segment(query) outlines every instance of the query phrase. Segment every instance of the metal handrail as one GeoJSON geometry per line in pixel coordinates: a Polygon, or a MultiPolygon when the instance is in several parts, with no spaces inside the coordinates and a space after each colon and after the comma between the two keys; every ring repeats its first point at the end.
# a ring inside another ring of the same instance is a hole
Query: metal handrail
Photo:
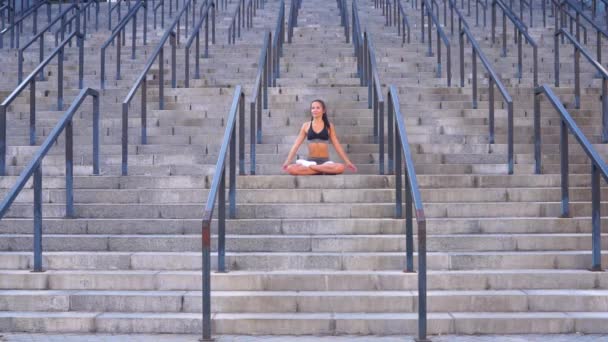
{"type": "MultiPolygon", "coordinates": [[[[464,88],[464,37],[466,36],[472,48],[472,100],[473,108],[477,109],[477,56],[481,60],[482,64],[486,70],[488,75],[489,109],[489,144],[495,143],[494,130],[494,84],[497,87],[507,105],[508,124],[507,133],[508,156],[507,159],[508,173],[513,174],[514,167],[513,146],[513,131],[514,127],[513,120],[513,100],[503,83],[487,58],[481,49],[464,18],[458,9],[459,19],[459,26],[461,27],[459,35],[460,55],[460,86],[464,88]]],[[[454,0],[450,0],[450,7],[456,7],[454,0]]]]}
{"type": "MultiPolygon", "coordinates": [[[[376,62],[375,49],[370,34],[363,31],[362,44],[359,43],[355,45],[360,47],[361,51],[355,54],[363,61],[363,72],[360,76],[362,80],[363,85],[368,87],[368,108],[373,110],[373,133],[374,143],[378,143],[379,153],[379,174],[384,174],[384,100],[376,62]]],[[[392,172],[393,168],[392,159],[388,159],[388,173],[392,172]]],[[[392,129],[389,123],[388,130],[388,139],[392,139],[392,129]]],[[[391,154],[391,146],[389,143],[389,157],[391,154]]]]}
{"type": "Polygon", "coordinates": [[[441,61],[441,43],[442,41],[446,48],[446,68],[447,86],[451,87],[451,45],[449,39],[443,30],[440,23],[432,9],[432,5],[426,0],[421,0],[421,23],[422,21],[421,30],[422,28],[421,42],[425,43],[424,34],[425,33],[424,26],[425,19],[424,21],[425,5],[426,7],[426,12],[429,23],[427,31],[428,31],[428,46],[427,57],[433,56],[432,46],[431,21],[432,21],[436,28],[437,36],[436,40],[437,46],[437,66],[436,77],[440,79],[442,66],[441,61]]]}
{"type": "Polygon", "coordinates": [[[455,35],[454,34],[454,11],[457,15],[458,21],[458,32],[460,32],[461,31],[463,26],[469,27],[467,22],[464,18],[464,15],[458,7],[454,2],[456,0],[444,0],[444,3],[447,2],[449,3],[450,15],[450,28],[451,36],[455,35]]]}
{"type": "Polygon", "coordinates": [[[382,9],[382,15],[385,16],[385,26],[392,26],[393,16],[393,7],[394,5],[396,9],[396,3],[398,0],[391,2],[391,0],[374,0],[374,5],[377,10],[378,8],[382,9]]]}
{"type": "Polygon", "coordinates": [[[42,267],[42,161],[49,151],[55,144],[61,133],[65,130],[66,201],[66,217],[74,217],[73,174],[73,125],[72,121],[73,117],[88,95],[93,97],[93,174],[99,175],[99,123],[100,119],[99,102],[99,93],[91,88],[87,88],[82,90],[39,148],[32,159],[21,173],[15,184],[0,203],[0,219],[3,218],[30,178],[33,176],[34,206],[34,259],[34,272],[43,272],[42,267]]]}
{"type": "Polygon", "coordinates": [[[503,29],[502,36],[502,57],[506,57],[507,53],[507,48],[506,44],[507,40],[506,27],[506,18],[508,18],[513,24],[517,33],[518,63],[517,75],[518,76],[520,83],[523,75],[523,57],[522,36],[526,38],[527,43],[533,48],[533,83],[535,87],[538,86],[538,45],[529,34],[526,28],[521,21],[517,19],[510,9],[507,9],[506,5],[500,0],[492,0],[492,43],[495,43],[496,10],[496,6],[500,7],[503,12],[503,18],[502,25],[503,29]]]}
{"type": "Polygon", "coordinates": [[[50,22],[51,18],[51,7],[50,0],[42,0],[22,14],[20,18],[18,19],[15,18],[15,11],[13,7],[11,18],[11,25],[7,27],[0,31],[0,48],[4,47],[3,46],[3,40],[4,34],[10,30],[10,48],[19,48],[19,38],[20,30],[18,27],[15,38],[15,29],[19,24],[20,28],[22,24],[32,13],[35,13],[34,17],[34,23],[33,27],[34,31],[33,34],[36,34],[37,22],[37,10],[41,7],[46,4],[47,6],[47,21],[50,22]]]}
{"type": "Polygon", "coordinates": [[[132,43],[131,50],[132,48],[131,58],[133,61],[136,57],[137,19],[137,14],[140,8],[144,8],[143,18],[144,22],[143,44],[147,45],[146,37],[147,19],[147,5],[145,1],[140,0],[131,9],[128,15],[124,19],[119,26],[116,27],[111,35],[104,43],[101,48],[100,55],[100,88],[105,90],[105,59],[107,47],[114,42],[116,37],[118,37],[118,43],[116,44],[116,73],[115,80],[121,80],[121,44],[121,36],[123,40],[126,35],[126,26],[131,20],[132,24],[132,43]]]}
{"type": "MultiPolygon", "coordinates": [[[[602,57],[601,50],[602,45],[601,41],[602,36],[608,38],[608,31],[602,28],[590,18],[577,6],[569,0],[562,0],[561,4],[561,8],[565,8],[560,12],[565,13],[569,13],[565,9],[566,5],[575,10],[576,14],[575,16],[576,28],[576,37],[579,42],[580,40],[580,36],[579,27],[585,27],[580,24],[580,16],[593,26],[596,30],[596,59],[601,65],[602,61],[602,57]]],[[[559,30],[556,26],[555,31],[559,30]]],[[[586,42],[586,36],[585,38],[585,44],[586,42]]]]}
{"type": "MultiPolygon", "coordinates": [[[[200,79],[200,32],[204,21],[205,25],[205,47],[204,58],[208,58],[209,54],[209,13],[211,10],[212,23],[213,21],[212,30],[212,36],[215,37],[215,3],[213,2],[206,3],[201,6],[201,14],[199,21],[196,25],[192,34],[188,40],[184,48],[185,52],[185,60],[184,64],[185,68],[185,86],[187,89],[190,85],[190,50],[193,43],[195,40],[195,74],[194,79],[200,79]],[[206,6],[204,12],[202,6],[206,6]]],[[[213,38],[211,42],[214,42],[213,38]]]]}
{"type": "MultiPolygon", "coordinates": [[[[559,28],[568,26],[567,25],[565,16],[566,17],[567,15],[570,19],[570,31],[573,32],[573,22],[576,21],[576,16],[568,11],[562,11],[561,8],[562,4],[561,0],[550,0],[554,6],[551,7],[554,14],[554,29],[556,32],[559,28]],[[557,8],[560,8],[560,14],[562,15],[557,15],[557,8]]],[[[587,28],[582,25],[577,25],[577,29],[582,28],[583,29],[584,41],[585,45],[587,42],[587,28]]],[[[545,14],[543,10],[543,21],[546,28],[545,14]]],[[[581,40],[577,33],[577,39],[581,40]]]]}
{"type": "MultiPolygon", "coordinates": [[[[556,96],[548,85],[543,85],[535,89],[535,107],[534,111],[535,127],[535,155],[537,159],[537,163],[540,163],[540,149],[541,145],[540,128],[540,96],[544,93],[560,116],[560,144],[561,194],[561,211],[562,217],[570,217],[569,204],[569,187],[568,152],[569,148],[568,143],[568,129],[572,134],[591,161],[592,221],[592,262],[591,271],[602,271],[601,262],[601,225],[600,202],[601,196],[600,189],[600,176],[608,183],[608,167],[604,161],[593,146],[582,132],[557,96],[556,96]]],[[[540,173],[539,169],[536,173],[540,173]]]]}
{"type": "MultiPolygon", "coordinates": [[[[354,50],[355,55],[357,62],[357,75],[360,79],[360,85],[363,86],[365,85],[364,81],[364,57],[363,55],[364,51],[363,47],[364,43],[362,30],[358,12],[358,7],[357,0],[352,0],[352,16],[352,39],[354,50]]],[[[409,28],[408,30],[408,37],[409,35],[409,28]]]]}
{"type": "Polygon", "coordinates": [[[298,14],[299,10],[301,7],[301,1],[303,0],[292,0],[291,2],[290,9],[288,17],[288,27],[287,31],[288,37],[288,43],[291,43],[292,41],[294,27],[298,26],[297,25],[298,14]]]}
{"type": "Polygon", "coordinates": [[[92,0],[81,6],[79,8],[78,4],[75,8],[77,11],[71,18],[66,21],[62,20],[62,24],[59,28],[55,33],[55,45],[57,46],[59,39],[59,34],[61,34],[61,40],[63,40],[65,36],[66,28],[68,28],[68,32],[72,32],[72,22],[76,21],[76,31],[86,34],[86,28],[88,24],[87,20],[87,16],[85,12],[88,9],[90,9],[92,4],[97,3],[97,9],[99,9],[99,0],[92,0]],[[83,16],[83,23],[81,27],[81,16],[83,16]]]}
{"type": "MultiPolygon", "coordinates": [[[[427,341],[427,296],[426,233],[426,217],[417,179],[415,168],[407,136],[403,115],[400,109],[400,103],[398,95],[399,91],[394,85],[390,85],[388,93],[387,110],[389,125],[393,126],[391,118],[395,118],[394,124],[395,136],[394,142],[395,150],[395,218],[403,218],[402,187],[402,153],[405,165],[405,193],[406,201],[405,205],[406,233],[406,272],[414,272],[413,265],[413,220],[412,205],[415,210],[415,214],[417,226],[418,248],[418,336],[417,341],[427,341]]],[[[390,139],[389,144],[394,143],[390,139]]]]}
{"type": "Polygon", "coordinates": [[[159,109],[164,109],[164,44],[170,39],[171,51],[172,88],[177,87],[176,76],[176,50],[180,32],[178,24],[181,18],[186,12],[192,4],[193,0],[186,0],[182,9],[165,32],[154,51],[150,55],[145,66],[122,103],[122,152],[121,175],[127,175],[128,171],[128,120],[129,106],[137,91],[141,86],[141,144],[147,144],[147,76],[155,61],[158,60],[159,68],[158,74],[159,90],[159,109]],[[177,28],[177,33],[173,30],[177,28]]]}
{"type": "Polygon", "coordinates": [[[407,27],[407,41],[408,45],[411,41],[410,36],[410,30],[411,30],[409,21],[404,7],[401,1],[395,1],[398,7],[395,11],[397,18],[396,17],[397,27],[397,34],[403,37],[402,43],[406,43],[406,37],[405,30],[407,27]]]}
{"type": "Polygon", "coordinates": [[[164,4],[164,0],[157,0],[158,4],[154,5],[153,11],[154,17],[154,29],[158,28],[157,27],[157,13],[159,8],[161,8],[161,28],[162,26],[164,29],[165,16],[164,4]]]}
{"type": "MultiPolygon", "coordinates": [[[[67,16],[69,11],[71,11],[76,5],[71,5],[62,13],[51,22],[35,36],[18,51],[18,81],[20,84],[22,80],[23,68],[23,55],[26,49],[39,39],[39,62],[41,63],[44,58],[44,40],[43,35],[51,30],[51,27],[61,20],[65,24],[65,16],[67,16]]],[[[44,80],[44,72],[42,69],[39,76],[39,80],[44,80]]]]}
{"type": "Polygon", "coordinates": [[[84,36],[77,32],[73,32],[41,63],[26,77],[0,105],[0,176],[5,176],[6,156],[6,144],[7,146],[6,132],[7,128],[6,123],[6,114],[8,106],[29,86],[30,96],[30,145],[34,145],[36,137],[36,98],[35,94],[36,84],[36,76],[45,66],[49,64],[54,57],[58,55],[58,69],[57,80],[58,84],[57,91],[57,110],[63,110],[63,85],[64,79],[63,75],[64,67],[64,48],[75,36],[78,41],[79,51],[79,89],[83,89],[84,63],[84,43],[83,45],[84,36]]]}
{"type": "Polygon", "coordinates": [[[116,10],[118,14],[118,20],[120,23],[121,19],[121,3],[127,1],[125,0],[116,0],[116,3],[112,5],[112,3],[108,1],[108,30],[112,30],[112,12],[116,10]]]}
{"type": "Polygon", "coordinates": [[[263,46],[258,61],[258,65],[250,102],[251,128],[251,171],[254,175],[256,163],[255,158],[255,144],[262,144],[262,109],[268,109],[268,87],[272,87],[276,86],[276,80],[280,75],[280,58],[282,54],[285,37],[284,1],[282,0],[280,6],[274,33],[268,32],[264,35],[263,46]],[[257,123],[254,121],[257,117],[257,123]]]}
{"type": "Polygon", "coordinates": [[[350,41],[349,32],[350,31],[349,26],[348,13],[347,4],[346,0],[337,0],[337,4],[338,8],[340,11],[341,24],[344,28],[344,33],[347,45],[350,41]]]}
{"type": "Polygon", "coordinates": [[[228,29],[228,44],[236,44],[236,37],[241,38],[241,28],[245,28],[249,29],[253,27],[253,18],[256,14],[256,9],[261,8],[262,1],[258,0],[238,0],[239,2],[232,15],[228,29]]]}
{"type": "Polygon", "coordinates": [[[602,79],[602,141],[607,144],[608,140],[608,72],[601,63],[593,58],[588,50],[568,32],[563,28],[554,34],[554,49],[555,57],[554,61],[555,77],[555,86],[559,87],[559,68],[560,64],[559,57],[559,41],[558,37],[561,35],[567,38],[574,46],[574,65],[575,87],[575,108],[580,109],[580,99],[581,95],[580,84],[580,55],[581,53],[596,70],[602,79]]]}
{"type": "MultiPolygon", "coordinates": [[[[211,290],[210,286],[211,280],[211,223],[216,200],[218,196],[218,272],[225,272],[224,256],[225,248],[226,174],[226,160],[228,156],[228,148],[230,148],[229,168],[229,190],[228,194],[229,200],[228,217],[236,218],[236,140],[237,112],[238,110],[239,153],[239,161],[244,164],[245,118],[245,95],[242,89],[241,85],[237,85],[234,94],[228,118],[224,135],[218,157],[213,178],[204,211],[202,222],[202,296],[203,300],[202,317],[202,341],[211,341],[211,290]]],[[[243,175],[245,170],[241,167],[239,175],[243,175]]]]}
{"type": "Polygon", "coordinates": [[[263,45],[258,62],[258,68],[255,79],[250,102],[250,174],[255,175],[256,159],[256,144],[262,143],[262,108],[268,109],[268,87],[272,86],[273,70],[272,65],[273,57],[271,56],[273,52],[272,47],[272,32],[265,32],[263,40],[263,45]]]}
{"type": "MultiPolygon", "coordinates": [[[[276,85],[276,81],[280,76],[280,57],[283,56],[283,46],[285,39],[285,9],[284,0],[281,0],[279,7],[279,12],[276,23],[275,28],[274,34],[272,38],[272,45],[271,50],[273,53],[271,54],[272,60],[272,65],[273,71],[271,75],[272,86],[275,87],[276,85]]],[[[267,103],[266,106],[267,109],[267,103]]],[[[261,124],[260,127],[261,130],[261,124]]]]}
{"type": "Polygon", "coordinates": [[[475,26],[478,27],[479,25],[479,7],[481,4],[481,6],[483,10],[483,27],[486,27],[487,19],[487,0],[475,0],[475,15],[476,21],[475,26]]]}

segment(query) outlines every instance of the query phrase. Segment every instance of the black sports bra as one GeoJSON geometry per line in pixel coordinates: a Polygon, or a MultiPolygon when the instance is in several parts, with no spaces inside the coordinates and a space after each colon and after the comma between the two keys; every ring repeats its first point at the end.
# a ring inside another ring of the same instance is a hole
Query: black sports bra
{"type": "Polygon", "coordinates": [[[307,134],[307,138],[309,141],[322,142],[327,142],[329,139],[329,133],[327,128],[324,122],[324,126],[323,128],[319,133],[315,132],[313,128],[312,120],[311,118],[311,123],[307,134]]]}

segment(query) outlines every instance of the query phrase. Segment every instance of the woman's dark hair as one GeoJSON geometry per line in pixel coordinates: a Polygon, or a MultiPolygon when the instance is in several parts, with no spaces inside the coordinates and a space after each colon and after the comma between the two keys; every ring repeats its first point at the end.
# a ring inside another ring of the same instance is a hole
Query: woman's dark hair
{"type": "Polygon", "coordinates": [[[330,123],[327,116],[326,110],[326,106],[324,101],[319,99],[316,99],[312,101],[311,104],[312,106],[312,103],[316,102],[320,103],[323,109],[323,114],[322,119],[325,125],[329,130],[330,128],[330,123]]]}

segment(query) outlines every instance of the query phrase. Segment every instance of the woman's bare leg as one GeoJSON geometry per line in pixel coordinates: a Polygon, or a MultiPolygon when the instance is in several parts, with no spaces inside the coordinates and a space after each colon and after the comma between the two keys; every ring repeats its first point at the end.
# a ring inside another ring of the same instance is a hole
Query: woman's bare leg
{"type": "Polygon", "coordinates": [[[287,172],[291,175],[315,175],[320,173],[308,167],[301,165],[296,164],[292,164],[287,167],[287,172]]]}
{"type": "Polygon", "coordinates": [[[320,173],[329,174],[335,175],[343,173],[345,169],[344,165],[340,163],[325,163],[321,165],[314,165],[310,166],[310,169],[312,169],[320,173]]]}

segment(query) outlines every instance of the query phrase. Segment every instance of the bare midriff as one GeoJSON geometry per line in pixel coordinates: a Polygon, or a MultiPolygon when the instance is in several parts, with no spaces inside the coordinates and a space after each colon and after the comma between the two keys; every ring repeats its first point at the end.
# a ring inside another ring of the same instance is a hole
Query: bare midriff
{"type": "Polygon", "coordinates": [[[328,144],[326,143],[316,143],[312,142],[314,143],[308,143],[308,151],[309,151],[308,155],[309,157],[318,158],[328,158],[329,156],[329,151],[328,144]]]}

